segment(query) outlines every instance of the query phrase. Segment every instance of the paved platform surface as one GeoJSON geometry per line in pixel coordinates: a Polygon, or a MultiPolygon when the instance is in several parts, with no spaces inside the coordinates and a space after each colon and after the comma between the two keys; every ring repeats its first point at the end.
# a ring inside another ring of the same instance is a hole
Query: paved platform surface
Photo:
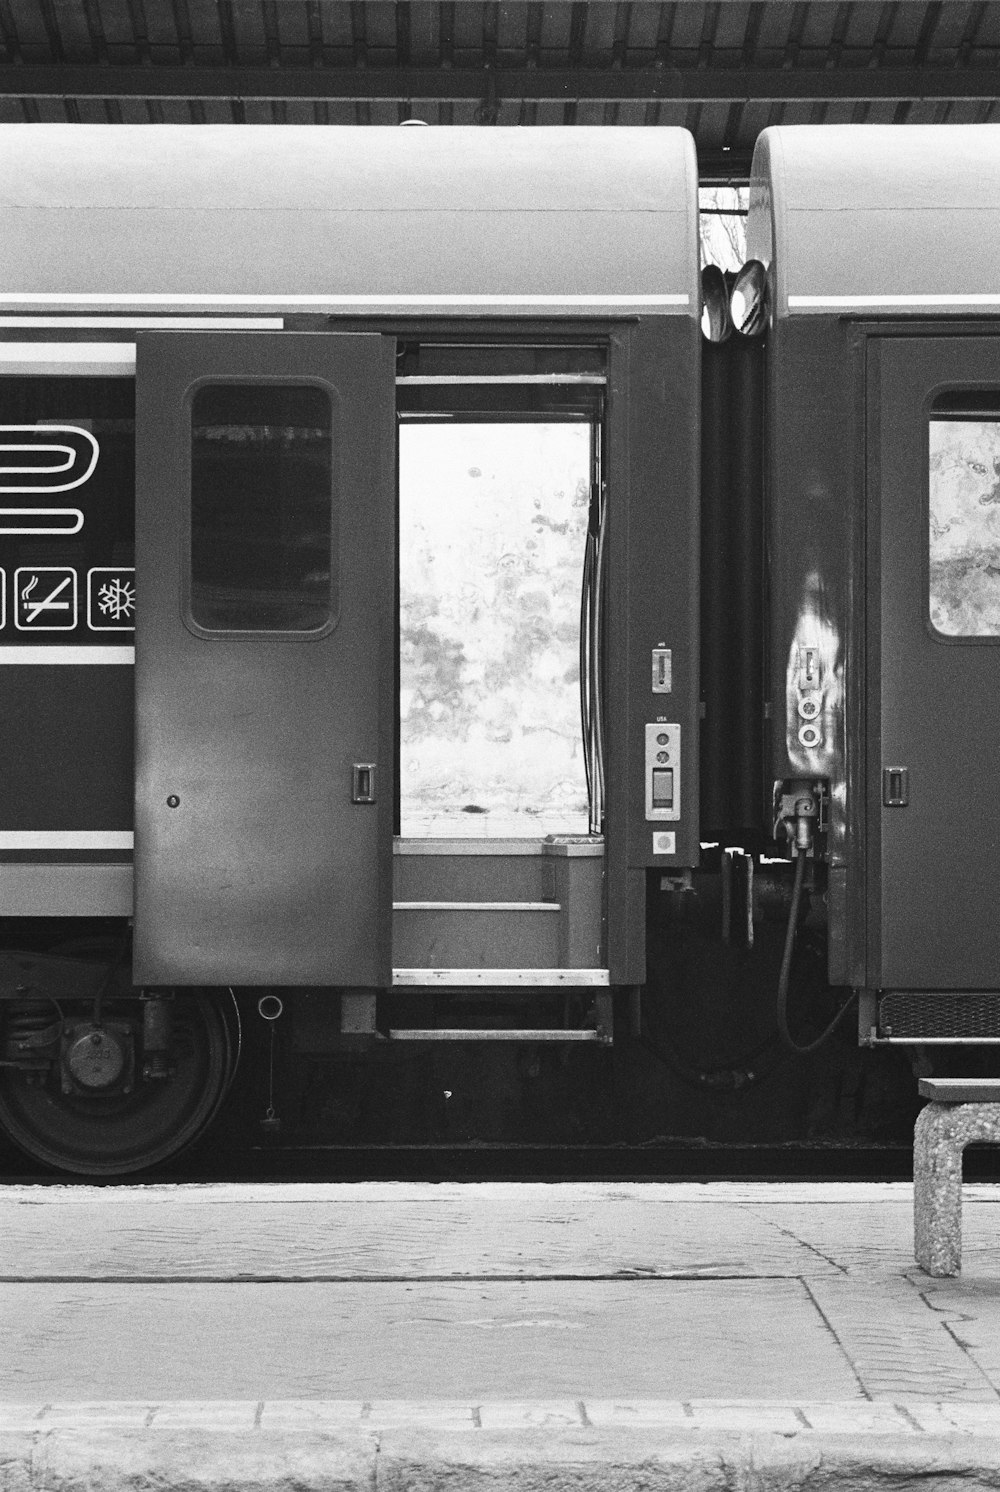
{"type": "Polygon", "coordinates": [[[0,1489],[303,1489],[583,1489],[923,1485],[1000,1487],[1000,1186],[966,1186],[962,1276],[932,1281],[913,1264],[912,1187],[902,1184],[401,1184],[0,1188],[0,1489]]]}

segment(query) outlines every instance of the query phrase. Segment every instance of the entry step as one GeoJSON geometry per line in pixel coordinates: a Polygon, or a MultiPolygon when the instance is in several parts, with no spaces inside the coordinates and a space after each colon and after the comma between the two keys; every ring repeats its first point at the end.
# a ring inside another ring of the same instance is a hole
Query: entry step
{"type": "Polygon", "coordinates": [[[610,986],[609,970],[605,968],[479,968],[420,968],[405,967],[393,969],[393,988],[541,987],[558,988],[589,988],[610,986]]]}
{"type": "MultiPolygon", "coordinates": [[[[602,927],[604,844],[599,836],[553,836],[544,840],[430,840],[398,839],[394,842],[393,929],[394,964],[404,969],[515,970],[585,971],[603,962],[602,927]]],[[[418,981],[423,984],[460,983],[435,979],[418,981]]],[[[480,978],[478,984],[511,982],[480,978]]]]}
{"type": "Polygon", "coordinates": [[[574,1028],[405,1028],[389,1030],[390,1039],[396,1041],[453,1041],[476,1042],[517,1041],[526,1043],[545,1042],[584,1042],[610,1044],[610,1036],[602,1030],[574,1028]]]}
{"type": "Polygon", "coordinates": [[[493,913],[515,912],[560,913],[562,908],[558,902],[546,901],[507,901],[499,902],[477,901],[454,901],[431,900],[427,901],[394,901],[393,911],[439,911],[493,913]]]}

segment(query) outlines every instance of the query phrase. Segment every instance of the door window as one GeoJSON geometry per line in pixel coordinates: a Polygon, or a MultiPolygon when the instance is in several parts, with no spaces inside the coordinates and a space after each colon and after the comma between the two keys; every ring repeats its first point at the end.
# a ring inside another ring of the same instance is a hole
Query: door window
{"type": "Polygon", "coordinates": [[[1000,637],[1000,418],[973,413],[966,417],[932,418],[929,423],[929,615],[934,632],[946,638],[986,639],[1000,637]]]}
{"type": "Polygon", "coordinates": [[[327,628],[338,612],[331,399],[325,389],[311,384],[245,383],[207,383],[197,389],[192,400],[190,616],[197,627],[209,631],[317,632],[327,628]]]}

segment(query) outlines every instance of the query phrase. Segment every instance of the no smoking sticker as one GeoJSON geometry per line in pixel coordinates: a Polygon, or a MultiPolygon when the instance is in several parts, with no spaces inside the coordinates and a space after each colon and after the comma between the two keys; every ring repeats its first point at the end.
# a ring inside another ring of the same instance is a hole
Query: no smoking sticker
{"type": "Polygon", "coordinates": [[[74,567],[37,567],[15,569],[14,577],[14,619],[17,630],[29,632],[74,630],[77,620],[77,573],[74,567]]]}

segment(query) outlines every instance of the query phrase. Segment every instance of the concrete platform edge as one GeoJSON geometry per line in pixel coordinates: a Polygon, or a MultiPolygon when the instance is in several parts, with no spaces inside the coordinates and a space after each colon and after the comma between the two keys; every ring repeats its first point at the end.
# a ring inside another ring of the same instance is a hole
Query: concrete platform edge
{"type": "Polygon", "coordinates": [[[717,1487],[749,1492],[830,1487],[842,1492],[878,1486],[1000,1487],[1000,1403],[846,1401],[804,1404],[741,1401],[533,1402],[454,1403],[446,1400],[368,1404],[305,1400],[265,1403],[0,1405],[0,1489],[4,1492],[290,1492],[480,1492],[706,1492],[717,1487]]]}

